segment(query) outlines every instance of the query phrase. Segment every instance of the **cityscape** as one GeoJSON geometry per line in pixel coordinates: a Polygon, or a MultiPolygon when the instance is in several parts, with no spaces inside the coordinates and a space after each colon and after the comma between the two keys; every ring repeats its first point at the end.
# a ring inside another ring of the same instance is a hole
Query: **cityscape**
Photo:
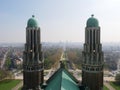
{"type": "Polygon", "coordinates": [[[68,0],[64,1],[64,0],[59,1],[51,0],[42,1],[36,0],[36,2],[32,0],[30,1],[13,1],[6,3],[5,1],[1,1],[1,5],[0,14],[1,18],[0,48],[0,90],[120,90],[120,43],[119,28],[120,30],[119,22],[119,18],[120,12],[116,11],[119,6],[120,1],[116,0],[94,1],[68,0]],[[109,14],[112,12],[113,15],[109,14]]]}
{"type": "MultiPolygon", "coordinates": [[[[65,53],[67,54],[67,58],[70,58],[68,62],[72,63],[72,65],[67,65],[67,67],[72,74],[79,80],[81,80],[81,64],[78,64],[77,61],[80,60],[79,62],[81,62],[81,56],[83,48],[81,47],[83,47],[82,43],[77,43],[65,42],[51,43],[47,42],[42,44],[42,45],[44,53],[44,57],[46,64],[44,65],[45,69],[44,74],[45,75],[44,78],[46,80],[52,75],[57,68],[59,68],[59,62],[61,58],[61,54],[63,49],[66,47],[66,51],[65,53]],[[48,65],[48,58],[52,58],[53,58],[56,51],[59,53],[59,60],[51,59],[50,60],[48,65]],[[58,62],[56,63],[55,63],[51,60],[54,60],[58,62]],[[54,52],[51,54],[49,55],[50,52],[54,52]],[[51,63],[53,63],[55,64],[53,66],[51,63]],[[76,60],[74,59],[77,58],[76,60]],[[49,56],[51,55],[51,57],[49,56]]],[[[4,70],[10,71],[12,74],[12,78],[17,79],[23,80],[22,67],[23,60],[22,58],[23,56],[24,44],[21,44],[21,46],[16,44],[2,44],[0,50],[0,59],[1,69],[4,70]],[[8,64],[6,63],[11,62],[8,64]]],[[[108,82],[115,81],[115,77],[117,73],[118,74],[120,70],[119,67],[120,63],[120,44],[118,43],[104,43],[103,47],[104,55],[104,60],[105,64],[104,69],[104,82],[108,82]]],[[[2,79],[7,76],[4,76],[0,78],[2,79]]]]}

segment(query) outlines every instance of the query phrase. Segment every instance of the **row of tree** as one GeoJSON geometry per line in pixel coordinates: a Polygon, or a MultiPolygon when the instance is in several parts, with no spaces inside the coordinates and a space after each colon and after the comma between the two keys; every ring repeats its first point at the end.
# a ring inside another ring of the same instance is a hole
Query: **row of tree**
{"type": "Polygon", "coordinates": [[[67,48],[66,50],[68,57],[69,61],[74,64],[75,67],[79,69],[81,69],[82,55],[82,49],[78,48],[67,48]]]}
{"type": "Polygon", "coordinates": [[[44,68],[46,69],[50,69],[51,67],[56,68],[57,68],[59,63],[62,51],[62,48],[58,47],[48,47],[50,48],[46,48],[44,51],[44,68]]]}
{"type": "Polygon", "coordinates": [[[1,68],[0,73],[0,81],[4,79],[8,78],[10,78],[8,79],[13,78],[13,76],[11,72],[10,71],[2,70],[1,68]]]}

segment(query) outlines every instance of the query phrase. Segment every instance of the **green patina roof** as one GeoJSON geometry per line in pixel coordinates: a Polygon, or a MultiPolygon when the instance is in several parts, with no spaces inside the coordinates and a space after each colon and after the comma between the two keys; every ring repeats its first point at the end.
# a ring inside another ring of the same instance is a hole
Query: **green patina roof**
{"type": "Polygon", "coordinates": [[[47,82],[47,88],[46,86],[45,90],[80,90],[79,85],[78,87],[77,81],[66,69],[62,68],[58,69],[60,70],[57,70],[47,82]]]}
{"type": "Polygon", "coordinates": [[[92,16],[88,19],[86,24],[88,24],[85,26],[90,27],[99,27],[99,23],[97,19],[93,17],[95,15],[90,15],[92,16]]]}
{"type": "Polygon", "coordinates": [[[38,24],[36,20],[34,15],[31,16],[33,17],[29,19],[27,23],[27,27],[38,27],[38,24]]]}

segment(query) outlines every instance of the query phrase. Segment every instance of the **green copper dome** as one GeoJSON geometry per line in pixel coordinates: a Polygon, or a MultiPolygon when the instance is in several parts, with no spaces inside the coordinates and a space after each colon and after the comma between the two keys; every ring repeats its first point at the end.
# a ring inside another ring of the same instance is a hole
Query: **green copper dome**
{"type": "Polygon", "coordinates": [[[94,15],[90,15],[92,16],[88,19],[86,24],[88,24],[85,26],[90,27],[99,27],[99,23],[97,19],[93,17],[95,16],[94,15]]]}
{"type": "Polygon", "coordinates": [[[34,15],[31,16],[33,17],[29,19],[27,23],[27,27],[38,27],[38,24],[36,20],[34,15]]]}

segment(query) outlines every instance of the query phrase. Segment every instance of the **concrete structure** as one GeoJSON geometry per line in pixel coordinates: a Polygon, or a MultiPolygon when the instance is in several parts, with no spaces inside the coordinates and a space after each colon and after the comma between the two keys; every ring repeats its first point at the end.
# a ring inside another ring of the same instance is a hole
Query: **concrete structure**
{"type": "Polygon", "coordinates": [[[41,86],[43,83],[43,66],[42,55],[41,48],[40,33],[40,27],[39,29],[38,24],[33,15],[32,18],[29,19],[27,23],[26,34],[26,39],[25,50],[23,56],[23,90],[41,90],[40,84],[41,86]]]}
{"type": "Polygon", "coordinates": [[[85,30],[85,41],[83,53],[82,69],[82,83],[84,87],[85,85],[86,89],[87,90],[103,90],[103,66],[104,62],[103,57],[102,46],[100,42],[100,30],[99,23],[97,19],[93,17],[93,14],[87,21],[87,22],[85,30]]]}
{"type": "Polygon", "coordinates": [[[93,17],[93,14],[92,17],[87,20],[87,23],[85,31],[85,41],[83,53],[82,70],[82,84],[72,75],[69,72],[65,67],[64,60],[67,60],[66,56],[65,58],[65,53],[62,54],[61,59],[61,63],[59,69],[54,73],[52,75],[46,82],[44,82],[43,77],[44,77],[43,73],[44,67],[43,69],[43,64],[41,48],[40,33],[40,29],[37,22],[34,18],[34,16],[28,20],[26,31],[26,41],[24,54],[23,63],[23,90],[103,90],[103,66],[104,62],[103,57],[102,46],[100,42],[100,30],[99,23],[97,19],[93,17]]]}

